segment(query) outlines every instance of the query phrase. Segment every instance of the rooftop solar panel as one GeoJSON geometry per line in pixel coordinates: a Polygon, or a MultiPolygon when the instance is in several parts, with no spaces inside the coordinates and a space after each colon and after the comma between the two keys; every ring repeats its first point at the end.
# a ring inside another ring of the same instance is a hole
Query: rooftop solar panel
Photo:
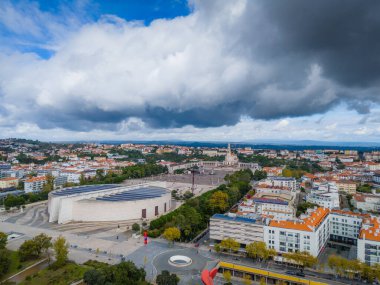
{"type": "Polygon", "coordinates": [[[145,187],[143,188],[133,189],[101,197],[96,198],[96,200],[105,201],[115,202],[118,201],[129,201],[156,198],[160,197],[168,192],[165,189],[156,187],[145,187]]]}
{"type": "Polygon", "coordinates": [[[58,196],[64,196],[91,192],[104,190],[109,189],[113,189],[119,187],[121,187],[121,185],[118,185],[110,184],[108,185],[92,185],[80,186],[72,188],[66,188],[52,192],[53,195],[58,196]]]}

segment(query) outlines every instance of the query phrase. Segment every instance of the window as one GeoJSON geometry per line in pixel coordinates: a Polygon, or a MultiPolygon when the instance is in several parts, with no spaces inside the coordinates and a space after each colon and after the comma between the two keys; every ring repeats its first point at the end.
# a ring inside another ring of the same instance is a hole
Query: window
{"type": "Polygon", "coordinates": [[[142,209],[142,218],[146,218],[146,209],[142,209]]]}
{"type": "Polygon", "coordinates": [[[159,213],[158,210],[158,206],[155,206],[155,215],[156,217],[159,213]]]}

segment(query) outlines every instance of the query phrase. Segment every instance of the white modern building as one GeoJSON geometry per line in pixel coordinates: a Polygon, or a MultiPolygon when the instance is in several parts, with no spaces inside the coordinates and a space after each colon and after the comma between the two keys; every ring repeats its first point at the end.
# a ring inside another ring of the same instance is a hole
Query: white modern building
{"type": "Polygon", "coordinates": [[[260,182],[262,184],[264,184],[268,186],[277,187],[281,187],[281,188],[285,187],[290,188],[293,192],[297,191],[299,187],[298,186],[296,179],[292,177],[271,176],[270,177],[269,175],[266,179],[260,182]]]}
{"type": "Polygon", "coordinates": [[[318,185],[318,187],[312,189],[310,194],[306,195],[306,200],[311,203],[313,203],[319,205],[319,206],[331,209],[335,208],[339,208],[340,204],[340,200],[339,196],[338,189],[335,183],[328,182],[330,183],[325,183],[318,185]]]}
{"type": "Polygon", "coordinates": [[[165,182],[157,183],[153,186],[148,184],[140,184],[131,186],[119,185],[90,185],[61,189],[49,193],[48,207],[49,217],[49,222],[67,223],[73,221],[115,221],[134,220],[139,219],[144,220],[154,218],[171,210],[171,195],[170,191],[164,188],[165,182]]]}
{"type": "Polygon", "coordinates": [[[270,217],[281,220],[293,218],[295,213],[294,212],[294,208],[289,202],[284,199],[274,198],[270,198],[256,197],[256,195],[251,199],[249,199],[240,204],[238,208],[240,213],[253,213],[270,217]]]}
{"type": "Polygon", "coordinates": [[[361,261],[371,265],[373,264],[380,263],[380,224],[379,217],[371,217],[362,221],[363,223],[357,243],[357,258],[361,261]]]}
{"type": "Polygon", "coordinates": [[[380,210],[380,195],[374,194],[360,193],[356,193],[358,194],[353,195],[351,201],[354,207],[366,211],[379,212],[380,210]]]}
{"type": "Polygon", "coordinates": [[[233,238],[242,245],[246,245],[252,243],[256,241],[264,241],[264,219],[257,215],[252,215],[245,217],[237,216],[233,214],[224,215],[220,214],[214,214],[210,219],[210,239],[218,242],[228,238],[233,238]]]}
{"type": "Polygon", "coordinates": [[[309,214],[309,216],[296,220],[274,220],[270,221],[269,225],[264,228],[264,239],[268,247],[272,248],[281,253],[301,251],[305,251],[310,252],[313,256],[318,256],[321,251],[324,247],[329,238],[329,220],[328,218],[329,210],[325,208],[317,208],[309,214]]]}
{"type": "Polygon", "coordinates": [[[44,176],[40,176],[38,177],[34,177],[30,179],[25,180],[24,185],[24,191],[27,193],[33,192],[37,192],[42,190],[44,185],[47,183],[46,177],[44,176]]]}

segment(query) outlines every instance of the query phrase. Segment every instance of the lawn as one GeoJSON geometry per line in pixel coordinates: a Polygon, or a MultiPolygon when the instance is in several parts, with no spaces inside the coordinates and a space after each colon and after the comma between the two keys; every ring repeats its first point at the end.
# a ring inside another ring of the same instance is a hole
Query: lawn
{"type": "Polygon", "coordinates": [[[22,262],[20,260],[17,251],[14,251],[8,250],[11,260],[11,264],[8,273],[1,278],[0,280],[4,280],[31,265],[35,263],[41,259],[34,260],[30,260],[22,262]]]}
{"type": "Polygon", "coordinates": [[[37,285],[46,284],[63,285],[70,284],[75,281],[82,279],[84,274],[89,268],[88,266],[80,265],[73,263],[69,263],[61,268],[55,270],[48,268],[44,269],[33,275],[19,284],[26,285],[37,285]]]}

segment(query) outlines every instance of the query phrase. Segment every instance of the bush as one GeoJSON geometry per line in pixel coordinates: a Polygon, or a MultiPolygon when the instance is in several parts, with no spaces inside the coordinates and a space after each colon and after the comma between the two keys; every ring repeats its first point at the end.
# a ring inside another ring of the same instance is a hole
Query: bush
{"type": "Polygon", "coordinates": [[[136,223],[135,222],[132,226],[132,230],[136,232],[140,231],[140,225],[136,223]]]}

